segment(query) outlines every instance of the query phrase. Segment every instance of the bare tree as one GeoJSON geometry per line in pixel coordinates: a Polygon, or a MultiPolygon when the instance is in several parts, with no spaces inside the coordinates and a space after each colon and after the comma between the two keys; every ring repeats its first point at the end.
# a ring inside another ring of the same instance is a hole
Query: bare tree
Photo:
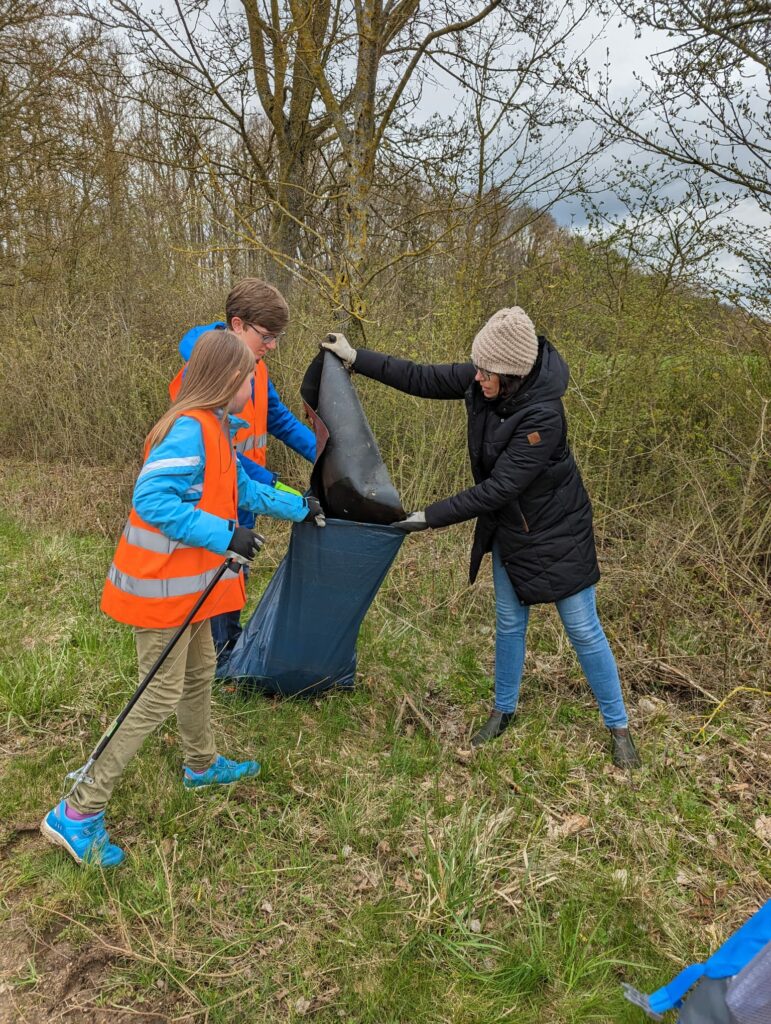
{"type": "Polygon", "coordinates": [[[660,32],[661,48],[649,57],[647,73],[637,72],[635,92],[620,97],[615,91],[610,65],[595,72],[586,63],[573,85],[585,102],[586,115],[605,130],[609,148],[616,144],[622,151],[617,180],[622,190],[628,161],[637,162],[641,151],[651,162],[650,175],[660,183],[679,173],[679,193],[682,210],[701,208],[703,217],[708,194],[710,221],[721,225],[725,258],[743,264],[737,276],[726,275],[724,293],[734,301],[745,301],[755,308],[767,301],[768,247],[768,219],[771,215],[771,5],[765,0],[619,0],[609,5],[603,0],[596,7],[606,15],[622,13],[640,30],[645,27],[660,32]]]}
{"type": "Polygon", "coordinates": [[[0,250],[3,284],[11,287],[31,281],[43,287],[56,266],[73,272],[93,239],[97,220],[103,232],[113,229],[122,205],[108,209],[108,190],[117,188],[121,170],[110,163],[109,124],[110,112],[92,87],[91,67],[110,58],[109,51],[96,28],[67,18],[57,5],[40,4],[33,0],[4,0],[0,5],[0,135],[4,139],[0,170],[0,250]]]}
{"type": "Polygon", "coordinates": [[[583,199],[587,220],[584,236],[587,242],[598,248],[615,250],[630,271],[645,274],[650,281],[652,300],[645,314],[653,325],[672,292],[697,294],[709,292],[736,299],[727,286],[725,264],[732,236],[731,217],[741,201],[740,195],[722,196],[697,176],[676,167],[663,174],[658,160],[648,164],[631,166],[621,162],[614,172],[612,212],[605,201],[587,194],[583,199]]]}
{"type": "Polygon", "coordinates": [[[445,45],[436,48],[431,57],[462,88],[465,99],[467,128],[465,162],[459,170],[465,181],[465,200],[460,210],[464,227],[466,256],[471,274],[494,290],[516,278],[529,245],[508,244],[522,231],[532,238],[540,233],[529,229],[540,220],[548,225],[550,209],[560,201],[584,194],[597,184],[594,159],[605,143],[601,130],[586,131],[583,111],[570,100],[568,88],[582,61],[571,41],[590,13],[588,4],[568,2],[551,6],[537,1],[520,3],[514,15],[492,19],[487,31],[453,38],[454,47],[445,45]]]}
{"type": "MultiPolygon", "coordinates": [[[[309,277],[325,290],[330,301],[361,322],[366,314],[362,285],[368,252],[369,206],[378,157],[393,123],[417,102],[422,70],[431,47],[442,37],[475,29],[503,3],[492,0],[482,7],[471,3],[420,4],[419,0],[341,0],[330,2],[243,0],[241,11],[226,7],[214,11],[195,0],[178,0],[164,13],[152,12],[137,0],[84,1],[84,11],[127,41],[127,54],[135,63],[181,83],[173,95],[186,98],[182,104],[164,96],[143,94],[141,75],[126,79],[132,95],[155,104],[166,116],[183,120],[197,137],[214,123],[234,133],[249,156],[251,178],[263,192],[272,209],[271,237],[251,239],[291,273],[309,277]],[[340,211],[341,239],[331,239],[317,229],[315,211],[326,206],[332,196],[340,211]],[[258,112],[269,125],[268,137],[253,130],[258,112]],[[306,256],[322,249],[329,273],[306,256]]],[[[209,160],[203,144],[200,158],[209,160]]]]}
{"type": "Polygon", "coordinates": [[[771,4],[763,0],[662,0],[645,4],[620,0],[617,8],[638,27],[645,26],[659,31],[668,42],[649,59],[652,80],[639,75],[637,94],[614,102],[606,86],[595,92],[596,105],[621,139],[631,139],[641,147],[678,164],[699,169],[710,176],[752,194],[765,209],[771,209],[771,4]]]}

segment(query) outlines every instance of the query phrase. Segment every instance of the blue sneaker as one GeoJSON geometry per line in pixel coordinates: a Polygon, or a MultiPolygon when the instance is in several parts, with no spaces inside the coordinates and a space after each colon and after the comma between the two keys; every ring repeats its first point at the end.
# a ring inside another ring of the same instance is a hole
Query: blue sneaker
{"type": "Polygon", "coordinates": [[[183,774],[183,786],[188,789],[198,789],[216,785],[228,785],[259,774],[261,767],[257,761],[250,761],[236,762],[219,755],[213,763],[205,772],[197,773],[185,766],[183,774]]]}
{"type": "Polygon", "coordinates": [[[77,863],[109,867],[118,866],[124,859],[125,855],[123,849],[109,842],[109,836],[104,826],[104,811],[83,820],[75,820],[68,817],[65,810],[67,801],[63,800],[46,815],[40,826],[41,833],[52,842],[61,846],[72,856],[77,863]]]}

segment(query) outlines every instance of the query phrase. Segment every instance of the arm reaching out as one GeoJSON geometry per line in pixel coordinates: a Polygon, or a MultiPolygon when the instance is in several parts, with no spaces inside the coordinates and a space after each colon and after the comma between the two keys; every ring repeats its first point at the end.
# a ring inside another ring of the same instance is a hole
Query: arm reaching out
{"type": "Polygon", "coordinates": [[[377,380],[403,392],[419,397],[435,399],[461,399],[474,379],[475,371],[473,363],[421,364],[365,349],[355,350],[342,334],[330,334],[321,343],[321,347],[336,354],[350,370],[355,365],[356,373],[377,380]]]}

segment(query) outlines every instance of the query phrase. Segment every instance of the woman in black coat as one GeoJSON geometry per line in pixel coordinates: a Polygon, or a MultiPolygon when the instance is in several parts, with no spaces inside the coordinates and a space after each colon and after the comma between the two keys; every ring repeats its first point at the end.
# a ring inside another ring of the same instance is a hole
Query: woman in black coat
{"type": "Polygon", "coordinates": [[[354,350],[343,334],[330,335],[322,344],[357,372],[410,394],[431,399],[464,399],[468,417],[468,448],[475,485],[409,516],[400,526],[407,531],[441,527],[477,518],[471,557],[470,582],[475,580],[484,553],[492,552],[496,612],[495,705],[486,723],[471,738],[475,747],[503,733],[515,715],[524,661],[529,605],[554,602],[612,737],[614,762],[629,767],[640,763],[631,738],[616,664],[595,609],[595,585],[600,575],[595,551],[591,505],[567,440],[567,425],[562,400],[570,376],[566,363],[546,338],[538,337],[531,321],[520,307],[499,310],[474,338],[471,363],[422,365],[363,349],[354,350]]]}

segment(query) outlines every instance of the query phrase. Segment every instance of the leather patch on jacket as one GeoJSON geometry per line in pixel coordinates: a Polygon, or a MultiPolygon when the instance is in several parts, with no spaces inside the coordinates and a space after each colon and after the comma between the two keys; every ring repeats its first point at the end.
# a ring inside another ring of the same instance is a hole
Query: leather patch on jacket
{"type": "Polygon", "coordinates": [[[535,431],[527,435],[528,442],[532,445],[538,445],[541,441],[541,437],[539,431],[535,431]]]}

